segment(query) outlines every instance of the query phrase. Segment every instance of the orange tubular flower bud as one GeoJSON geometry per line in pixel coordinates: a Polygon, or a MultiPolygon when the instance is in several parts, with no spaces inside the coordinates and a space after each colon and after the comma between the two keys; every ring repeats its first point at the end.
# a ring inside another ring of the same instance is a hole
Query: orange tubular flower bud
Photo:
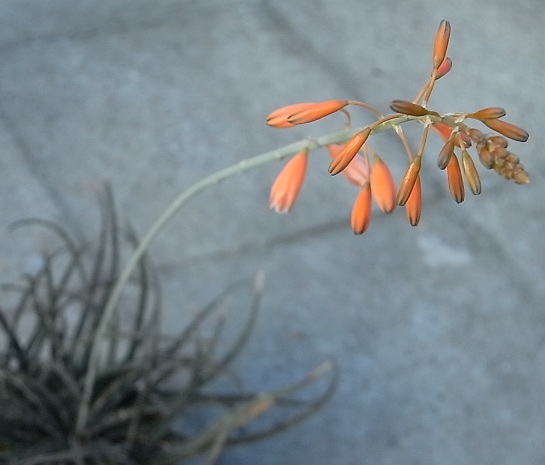
{"type": "Polygon", "coordinates": [[[475,196],[481,193],[481,184],[478,172],[472,159],[468,152],[466,150],[462,150],[462,163],[466,179],[470,187],[470,189],[475,196]]]}
{"type": "Polygon", "coordinates": [[[416,116],[423,116],[434,113],[429,111],[425,108],[417,104],[408,101],[400,100],[395,100],[390,103],[390,108],[395,112],[407,115],[416,116]]]}
{"type": "Polygon", "coordinates": [[[464,188],[462,176],[458,160],[456,155],[452,155],[446,169],[447,171],[447,179],[450,192],[452,196],[458,204],[464,201],[464,188]]]}
{"type": "Polygon", "coordinates": [[[345,100],[329,100],[327,101],[319,102],[293,113],[287,117],[287,123],[294,125],[303,124],[312,122],[327,116],[344,108],[349,102],[345,100]]]}
{"type": "Polygon", "coordinates": [[[446,57],[441,64],[437,69],[436,76],[436,80],[440,79],[442,77],[448,73],[451,70],[452,66],[452,60],[448,57],[446,57]]]}
{"type": "Polygon", "coordinates": [[[285,213],[289,212],[296,200],[303,184],[306,172],[308,155],[308,149],[304,149],[293,157],[285,166],[277,177],[271,188],[270,199],[269,205],[278,213],[285,213]]]}
{"type": "Polygon", "coordinates": [[[504,109],[500,107],[492,107],[488,108],[482,109],[476,112],[468,114],[467,117],[469,118],[481,120],[486,119],[495,119],[500,118],[506,115],[506,113],[504,109]]]}
{"type": "Polygon", "coordinates": [[[514,125],[498,119],[482,119],[481,121],[487,126],[491,129],[513,140],[520,142],[525,142],[529,139],[529,134],[525,130],[514,125]]]}
{"type": "Polygon", "coordinates": [[[370,183],[372,195],[373,198],[382,211],[386,213],[391,213],[395,207],[396,193],[393,177],[388,167],[376,153],[374,156],[374,161],[370,177],[370,183]]]}
{"type": "Polygon", "coordinates": [[[317,103],[309,102],[307,103],[301,103],[285,106],[275,110],[268,115],[266,119],[266,122],[269,126],[277,128],[289,128],[294,126],[286,120],[287,118],[297,112],[313,107],[317,103]]]}
{"type": "Polygon", "coordinates": [[[367,140],[371,132],[371,129],[367,128],[357,133],[344,145],[342,150],[339,153],[332,161],[328,169],[328,170],[331,175],[335,175],[343,171],[351,162],[367,140]]]}
{"type": "Polygon", "coordinates": [[[361,188],[354,203],[351,216],[351,225],[355,234],[362,234],[367,228],[370,222],[372,209],[371,204],[371,188],[369,183],[365,183],[361,188]]]}
{"type": "MultiPolygon", "coordinates": [[[[350,183],[359,187],[363,186],[365,183],[369,182],[370,172],[369,162],[367,157],[363,157],[357,154],[354,158],[342,172],[342,173],[350,183]]],[[[331,144],[327,146],[328,152],[331,158],[335,159],[342,150],[344,146],[339,144],[331,144]]]]}
{"type": "Polygon", "coordinates": [[[443,170],[446,168],[450,159],[454,153],[454,149],[455,143],[454,137],[447,140],[440,152],[437,160],[437,164],[440,169],[443,170]]]}
{"type": "Polygon", "coordinates": [[[421,156],[416,156],[411,162],[408,167],[403,177],[398,190],[396,198],[396,203],[401,206],[405,205],[409,198],[413,189],[420,171],[421,165],[421,156]]]}
{"type": "Polygon", "coordinates": [[[433,57],[433,68],[437,70],[444,60],[447,52],[451,29],[449,21],[442,20],[436,33],[434,42],[433,57]]]}
{"type": "Polygon", "coordinates": [[[421,185],[420,176],[417,176],[416,180],[410,195],[405,206],[406,212],[406,216],[409,222],[412,226],[416,226],[419,222],[421,215],[422,200],[421,191],[421,185]]]}

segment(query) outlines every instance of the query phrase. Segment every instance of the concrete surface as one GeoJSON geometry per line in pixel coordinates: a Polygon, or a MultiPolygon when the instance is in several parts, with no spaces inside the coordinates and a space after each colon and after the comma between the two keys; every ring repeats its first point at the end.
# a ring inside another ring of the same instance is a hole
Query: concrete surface
{"type": "MultiPolygon", "coordinates": [[[[356,191],[341,179],[327,176],[327,155],[317,152],[311,159],[308,181],[292,214],[280,217],[267,208],[268,189],[282,163],[275,163],[221,184],[193,201],[166,231],[152,250],[164,276],[169,328],[181,327],[188,315],[239,276],[251,276],[260,269],[268,273],[265,300],[256,334],[235,368],[248,388],[269,389],[291,381],[328,356],[338,360],[342,376],[336,397],[315,417],[293,430],[256,445],[231,449],[221,460],[222,465],[335,464],[541,465],[545,463],[545,249],[543,127],[545,51],[545,8],[541,0],[501,1],[348,1],[132,0],[3,0],[0,10],[0,166],[3,174],[0,186],[0,276],[5,282],[32,265],[35,254],[32,244],[47,246],[47,239],[36,233],[18,236],[6,231],[10,221],[36,215],[60,221],[82,238],[92,236],[97,220],[94,196],[103,180],[112,181],[120,208],[142,232],[172,197],[200,177],[241,159],[323,131],[336,131],[343,122],[335,118],[312,127],[276,131],[263,124],[266,113],[283,104],[332,98],[364,99],[386,113],[389,100],[413,97],[429,73],[433,35],[441,18],[449,19],[453,30],[450,53],[455,65],[449,76],[438,83],[431,105],[441,111],[470,111],[489,106],[506,107],[509,120],[526,128],[531,136],[527,144],[513,144],[513,151],[522,157],[533,183],[518,187],[482,169],[483,194],[457,205],[449,198],[443,173],[434,167],[439,141],[431,140],[425,165],[423,218],[417,229],[408,226],[400,209],[388,218],[376,211],[369,232],[358,238],[351,233],[347,217],[356,191]]],[[[399,142],[390,134],[378,136],[374,144],[399,177],[406,163],[399,142]]]]}

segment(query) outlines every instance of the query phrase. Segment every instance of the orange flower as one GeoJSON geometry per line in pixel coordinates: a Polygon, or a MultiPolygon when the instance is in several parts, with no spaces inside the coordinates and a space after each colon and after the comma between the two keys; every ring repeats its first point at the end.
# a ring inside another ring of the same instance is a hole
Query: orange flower
{"type": "Polygon", "coordinates": [[[344,108],[349,102],[345,100],[328,100],[310,105],[305,108],[300,109],[287,116],[287,123],[294,125],[303,124],[312,122],[327,116],[344,108]]]}
{"type": "Polygon", "coordinates": [[[449,41],[451,29],[449,21],[442,20],[439,26],[435,36],[433,54],[433,68],[438,69],[445,59],[449,41]]]}
{"type": "Polygon", "coordinates": [[[271,188],[270,199],[269,205],[278,213],[285,213],[289,212],[296,200],[303,184],[306,172],[308,155],[308,149],[304,149],[293,157],[285,166],[277,177],[271,188]]]}
{"type": "MultiPolygon", "coordinates": [[[[357,154],[344,170],[341,172],[348,180],[352,184],[360,187],[369,181],[370,171],[369,162],[367,158],[357,154]]],[[[344,146],[340,144],[331,144],[327,146],[328,152],[331,158],[335,159],[342,150],[344,146]]]]}
{"type": "Polygon", "coordinates": [[[302,103],[294,104],[282,107],[271,112],[266,119],[266,122],[269,126],[277,128],[286,128],[293,127],[293,124],[287,121],[288,117],[299,111],[313,107],[317,103],[310,102],[308,103],[302,103]]]}
{"type": "Polygon", "coordinates": [[[328,170],[331,175],[335,175],[343,171],[349,165],[368,138],[371,132],[371,129],[367,128],[357,133],[350,139],[346,143],[336,157],[332,161],[328,170]]]}
{"type": "Polygon", "coordinates": [[[459,203],[463,202],[464,198],[464,186],[461,172],[457,156],[454,154],[452,155],[446,168],[447,174],[447,179],[450,192],[455,201],[459,203]]]}
{"type": "Polygon", "coordinates": [[[351,225],[355,234],[362,234],[368,227],[371,217],[371,188],[369,183],[367,181],[361,188],[355,200],[352,211],[351,218],[351,225]]]}
{"type": "Polygon", "coordinates": [[[422,200],[421,189],[421,184],[420,177],[418,175],[410,195],[405,206],[406,212],[406,216],[409,222],[413,226],[417,226],[419,222],[421,215],[422,200]]]}
{"type": "Polygon", "coordinates": [[[391,213],[395,207],[396,191],[392,175],[388,167],[378,155],[374,153],[374,163],[371,171],[370,182],[372,197],[379,207],[386,213],[391,213]]]}

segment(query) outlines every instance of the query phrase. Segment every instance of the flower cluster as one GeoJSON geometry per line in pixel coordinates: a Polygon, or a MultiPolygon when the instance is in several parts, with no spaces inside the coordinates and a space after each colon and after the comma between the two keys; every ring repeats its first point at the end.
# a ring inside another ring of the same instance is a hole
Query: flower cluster
{"type": "MultiPolygon", "coordinates": [[[[481,193],[481,184],[478,172],[468,149],[474,144],[480,161],[485,168],[492,169],[505,178],[520,184],[529,183],[529,178],[518,157],[508,150],[508,138],[522,143],[528,139],[528,132],[503,120],[506,113],[502,107],[492,107],[469,113],[442,113],[428,109],[428,102],[437,81],[452,69],[452,61],[447,55],[451,29],[448,21],[442,20],[435,35],[430,76],[413,101],[395,100],[390,103],[390,108],[394,113],[385,116],[367,103],[350,100],[332,100],[294,104],[277,109],[267,117],[267,124],[276,128],[289,128],[293,126],[312,122],[341,111],[347,118],[346,127],[337,141],[325,144],[332,159],[328,170],[331,175],[344,174],[350,183],[358,186],[359,190],[352,209],[351,224],[354,232],[359,235],[366,230],[371,219],[372,199],[384,213],[391,213],[396,205],[405,206],[407,220],[415,227],[420,220],[422,199],[420,175],[423,155],[430,129],[441,137],[444,144],[438,155],[437,166],[446,172],[447,183],[452,196],[458,204],[464,200],[464,181],[474,195],[481,193]],[[408,167],[397,188],[387,165],[369,146],[368,141],[371,135],[392,128],[400,138],[408,158],[408,167]],[[355,106],[367,109],[376,117],[376,121],[364,128],[352,129],[348,106],[355,106]],[[413,152],[404,134],[401,125],[409,121],[418,122],[423,128],[419,148],[413,152]],[[472,126],[471,121],[478,121],[494,132],[485,134],[472,126]]],[[[271,189],[270,206],[280,213],[287,213],[294,204],[304,181],[307,166],[309,149],[322,146],[314,141],[309,141],[308,145],[291,159],[278,176],[271,189]]]]}

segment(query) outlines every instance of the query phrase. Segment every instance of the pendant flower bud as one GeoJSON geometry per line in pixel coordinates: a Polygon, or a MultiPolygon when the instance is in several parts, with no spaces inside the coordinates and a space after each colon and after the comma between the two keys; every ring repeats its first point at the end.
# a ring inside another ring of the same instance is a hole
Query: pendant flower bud
{"type": "Polygon", "coordinates": [[[344,100],[328,100],[310,105],[293,113],[287,117],[287,122],[293,125],[304,124],[312,122],[320,119],[338,111],[348,105],[348,101],[344,100]]]}
{"type": "Polygon", "coordinates": [[[311,102],[306,103],[302,103],[294,104],[282,107],[275,110],[268,115],[266,119],[266,123],[270,126],[276,128],[289,128],[295,126],[288,122],[287,118],[297,112],[313,107],[317,103],[311,102]]]}
{"type": "Polygon", "coordinates": [[[422,202],[421,185],[420,176],[418,175],[410,195],[405,205],[406,216],[409,222],[413,226],[417,226],[420,220],[421,214],[422,202]]]}
{"type": "Polygon", "coordinates": [[[372,209],[371,202],[371,188],[369,183],[365,183],[361,188],[356,198],[352,209],[351,218],[351,225],[355,234],[362,234],[367,228],[370,222],[372,209]]]}
{"type": "Polygon", "coordinates": [[[451,158],[454,154],[454,150],[455,142],[454,137],[447,140],[440,152],[438,156],[437,163],[438,167],[442,170],[446,168],[451,158]]]}
{"type": "Polygon", "coordinates": [[[513,140],[520,142],[525,142],[528,140],[529,134],[523,129],[514,125],[498,119],[482,119],[481,121],[488,127],[493,130],[513,140]]]}
{"type": "Polygon", "coordinates": [[[415,116],[423,116],[431,114],[439,115],[435,112],[432,112],[428,110],[420,105],[408,101],[400,100],[395,100],[390,103],[390,108],[395,112],[408,115],[415,116]]]}
{"type": "Polygon", "coordinates": [[[467,182],[468,182],[470,189],[475,196],[481,193],[481,184],[478,172],[472,159],[467,150],[462,150],[462,163],[467,182]]]}
{"type": "Polygon", "coordinates": [[[269,207],[274,209],[278,213],[288,213],[297,199],[299,193],[304,181],[306,172],[308,156],[308,149],[304,149],[293,157],[284,167],[277,177],[271,188],[269,207]]]}
{"type": "Polygon", "coordinates": [[[396,191],[392,175],[386,163],[376,154],[374,154],[374,161],[371,172],[370,179],[370,185],[373,199],[384,213],[391,213],[395,207],[396,191]]]}
{"type": "Polygon", "coordinates": [[[437,70],[442,63],[445,59],[448,47],[451,29],[449,21],[442,20],[436,33],[434,42],[433,57],[433,68],[437,70]]]}
{"type": "Polygon", "coordinates": [[[447,174],[447,179],[450,193],[456,202],[459,203],[463,202],[465,194],[463,181],[461,172],[458,160],[455,154],[451,158],[446,168],[447,174]]]}
{"type": "Polygon", "coordinates": [[[363,146],[367,140],[371,132],[371,129],[367,128],[357,133],[350,139],[346,143],[343,148],[330,164],[328,170],[331,175],[335,175],[343,171],[350,163],[354,158],[358,152],[363,146]]]}
{"type": "Polygon", "coordinates": [[[421,167],[421,161],[422,157],[420,155],[413,158],[406,171],[401,181],[397,194],[396,199],[396,203],[401,206],[405,205],[408,200],[413,189],[420,171],[421,167]]]}
{"type": "Polygon", "coordinates": [[[436,74],[436,80],[440,79],[442,77],[448,73],[452,68],[452,62],[451,58],[447,57],[446,57],[441,64],[437,69],[436,74]]]}
{"type": "Polygon", "coordinates": [[[505,110],[500,107],[491,107],[489,108],[485,108],[473,113],[468,114],[467,117],[469,118],[481,120],[486,119],[497,119],[505,116],[506,114],[505,110]]]}
{"type": "MultiPolygon", "coordinates": [[[[359,187],[363,186],[365,183],[369,182],[370,176],[370,167],[368,158],[357,154],[354,158],[342,172],[342,173],[350,183],[359,187]]],[[[344,146],[340,144],[331,144],[327,146],[327,148],[329,154],[332,159],[335,159],[342,150],[344,146]]]]}

